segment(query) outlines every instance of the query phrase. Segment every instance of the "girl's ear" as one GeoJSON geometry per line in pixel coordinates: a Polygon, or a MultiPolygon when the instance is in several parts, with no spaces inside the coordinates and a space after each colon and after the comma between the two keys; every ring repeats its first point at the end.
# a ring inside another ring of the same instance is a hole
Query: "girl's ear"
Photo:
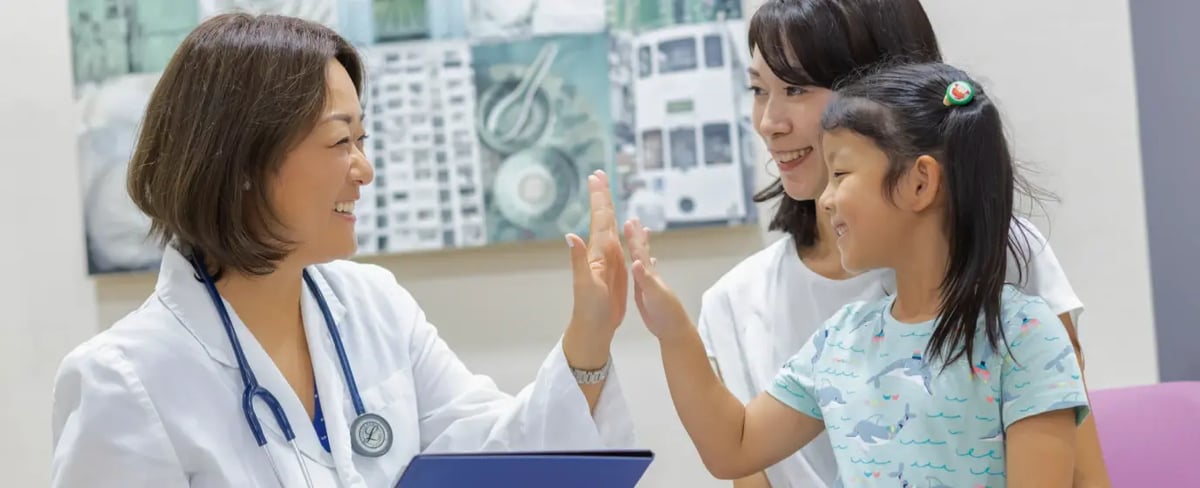
{"type": "Polygon", "coordinates": [[[939,199],[942,175],[942,168],[940,162],[930,155],[921,155],[914,162],[908,172],[906,190],[908,194],[911,210],[915,212],[920,212],[928,209],[938,203],[939,199]]]}

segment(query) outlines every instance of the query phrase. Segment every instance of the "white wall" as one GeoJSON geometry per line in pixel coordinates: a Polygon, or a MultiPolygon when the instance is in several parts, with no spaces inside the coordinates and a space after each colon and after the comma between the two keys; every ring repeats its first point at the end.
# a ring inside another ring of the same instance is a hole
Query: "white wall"
{"type": "Polygon", "coordinates": [[[5,419],[5,441],[0,444],[0,486],[45,486],[49,462],[50,389],[58,361],[69,349],[96,331],[95,295],[92,282],[86,278],[79,185],[72,139],[71,67],[68,48],[66,2],[34,2],[2,0],[0,8],[0,154],[0,282],[0,418],[5,419]]]}
{"type": "MultiPolygon", "coordinates": [[[[1008,115],[1020,157],[1035,161],[1043,174],[1039,181],[1062,197],[1063,203],[1049,207],[1052,226],[1043,226],[1088,310],[1082,319],[1092,387],[1148,383],[1157,379],[1149,288],[1145,228],[1127,6],[1123,0],[1018,1],[944,0],[926,2],[948,58],[984,78],[1008,115]],[[1049,94],[1054,83],[1078,83],[1073,99],[1049,94]]],[[[48,383],[62,351],[86,336],[96,322],[106,326],[138,304],[153,288],[153,276],[101,277],[95,288],[83,277],[82,238],[71,138],[70,70],[64,2],[0,2],[0,49],[5,49],[5,71],[20,75],[0,77],[0,147],[4,147],[0,199],[6,209],[0,259],[7,276],[0,299],[5,315],[0,371],[4,371],[4,419],[30,418],[2,443],[6,486],[44,486],[48,448],[48,383]],[[16,46],[37,46],[37,51],[17,52],[16,46]],[[45,191],[46,187],[61,188],[59,196],[45,191]],[[58,305],[64,293],[70,306],[58,305]]],[[[566,246],[557,242],[371,259],[393,270],[468,364],[493,375],[502,387],[514,391],[528,379],[564,325],[569,312],[566,246]]],[[[659,454],[642,487],[725,486],[705,474],[670,406],[655,344],[632,309],[614,348],[641,440],[659,454]]],[[[690,231],[664,235],[654,243],[663,271],[695,314],[702,290],[741,258],[761,247],[764,240],[757,228],[690,231]]]]}
{"type": "Polygon", "coordinates": [[[1128,2],[1124,0],[1011,0],[1003,2],[976,0],[940,0],[924,2],[937,32],[946,58],[984,81],[1005,114],[1018,157],[1034,165],[1037,183],[1057,194],[1062,203],[1049,206],[1050,223],[1039,221],[1087,309],[1080,321],[1090,387],[1102,387],[1158,381],[1150,283],[1147,232],[1128,2]]]}

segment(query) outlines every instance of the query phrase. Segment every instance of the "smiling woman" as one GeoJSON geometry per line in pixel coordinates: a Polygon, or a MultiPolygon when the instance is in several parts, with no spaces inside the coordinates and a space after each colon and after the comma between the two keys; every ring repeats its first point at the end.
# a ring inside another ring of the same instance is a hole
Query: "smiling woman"
{"type": "Polygon", "coordinates": [[[626,309],[627,275],[605,174],[587,176],[591,207],[590,242],[568,234],[576,306],[560,342],[552,348],[533,382],[517,396],[508,395],[461,363],[414,300],[385,269],[345,260],[356,252],[354,208],[362,187],[373,182],[373,167],[363,153],[362,62],[352,46],[332,29],[290,17],[229,14],[212,17],[188,35],[170,61],[150,98],[128,176],[128,192],[165,248],[156,288],[144,305],[74,350],[61,363],[53,392],[53,487],[394,486],[414,455],[424,451],[555,450],[630,447],[631,425],[609,355],[609,346],[626,309]]]}
{"type": "Polygon", "coordinates": [[[328,233],[336,202],[356,199],[358,186],[371,182],[373,170],[361,155],[362,126],[359,96],[363,82],[363,67],[355,50],[330,31],[325,39],[306,39],[308,46],[288,46],[287,18],[267,19],[250,23],[239,17],[223,16],[203,25],[178,51],[153,92],[130,168],[128,188],[134,203],[152,219],[151,229],[165,244],[173,240],[202,253],[214,272],[230,268],[253,275],[274,272],[277,261],[295,250],[318,262],[350,255],[354,249],[352,227],[328,233]],[[257,44],[263,47],[233,56],[224,56],[241,44],[257,44]],[[244,209],[236,218],[229,218],[227,208],[244,209]],[[174,143],[181,134],[188,134],[189,144],[174,143]],[[197,65],[186,69],[179,60],[190,60],[197,65]],[[197,109],[206,117],[190,116],[197,109]]]}

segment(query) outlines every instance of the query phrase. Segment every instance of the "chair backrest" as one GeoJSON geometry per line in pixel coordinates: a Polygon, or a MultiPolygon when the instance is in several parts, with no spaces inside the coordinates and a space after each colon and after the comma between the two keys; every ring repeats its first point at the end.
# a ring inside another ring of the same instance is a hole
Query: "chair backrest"
{"type": "Polygon", "coordinates": [[[1114,488],[1127,488],[1181,486],[1200,486],[1200,476],[1197,469],[1196,453],[1200,453],[1200,382],[1170,382],[1152,385],[1090,391],[1090,401],[1106,463],[1114,488]]]}

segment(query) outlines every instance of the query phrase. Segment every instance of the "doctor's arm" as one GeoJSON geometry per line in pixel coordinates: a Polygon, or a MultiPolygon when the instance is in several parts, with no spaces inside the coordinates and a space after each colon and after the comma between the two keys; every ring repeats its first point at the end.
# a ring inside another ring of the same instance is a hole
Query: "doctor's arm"
{"type": "Polygon", "coordinates": [[[422,450],[442,451],[577,449],[594,449],[610,447],[631,447],[633,440],[632,425],[615,377],[611,373],[593,409],[589,408],[587,400],[570,372],[561,346],[556,346],[540,367],[533,382],[514,396],[501,391],[488,376],[473,374],[441,338],[414,302],[410,306],[418,311],[409,345],[419,418],[422,450]]]}
{"type": "MultiPolygon", "coordinates": [[[[608,179],[602,170],[588,177],[590,217],[589,241],[585,243],[578,235],[568,233],[565,237],[569,250],[572,272],[573,306],[571,318],[562,340],[562,349],[569,367],[586,371],[600,370],[609,362],[610,346],[616,331],[624,317],[628,300],[628,275],[608,179]]],[[[605,384],[601,382],[579,385],[590,409],[595,411],[605,384]]]]}
{"type": "Polygon", "coordinates": [[[155,488],[188,487],[188,481],[151,401],[130,365],[117,350],[100,346],[83,346],[64,358],[55,382],[52,418],[53,445],[51,479],[51,487],[92,488],[155,488]]]}

